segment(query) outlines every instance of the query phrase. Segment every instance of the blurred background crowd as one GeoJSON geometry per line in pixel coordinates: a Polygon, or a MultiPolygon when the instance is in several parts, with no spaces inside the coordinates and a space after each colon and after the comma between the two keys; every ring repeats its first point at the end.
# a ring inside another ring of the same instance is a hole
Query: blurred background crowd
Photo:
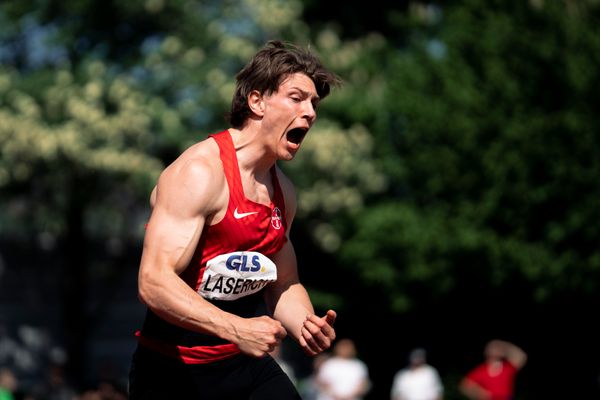
{"type": "MultiPolygon", "coordinates": [[[[412,349],[423,348],[439,373],[446,399],[465,399],[459,385],[491,338],[502,338],[519,345],[528,355],[527,365],[517,375],[515,399],[594,399],[600,397],[600,330],[594,320],[600,305],[600,113],[600,4],[597,0],[385,1],[243,0],[236,1],[196,0],[3,0],[0,4],[0,359],[2,396],[41,399],[119,399],[125,396],[129,363],[144,310],[137,299],[136,279],[150,191],[160,171],[185,147],[224,127],[237,70],[267,39],[282,39],[310,46],[346,83],[319,108],[319,119],[293,163],[280,165],[298,186],[298,213],[292,232],[303,280],[318,310],[337,309],[337,336],[351,338],[369,377],[363,398],[389,398],[396,372],[405,365],[412,349]]],[[[285,345],[280,351],[301,384],[314,373],[314,363],[285,345]]]]}

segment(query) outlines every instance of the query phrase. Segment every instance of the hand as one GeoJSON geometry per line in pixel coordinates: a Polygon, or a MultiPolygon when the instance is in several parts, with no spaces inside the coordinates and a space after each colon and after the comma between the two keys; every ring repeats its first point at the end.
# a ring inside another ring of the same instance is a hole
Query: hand
{"type": "Polygon", "coordinates": [[[267,316],[255,317],[257,318],[240,319],[241,322],[237,323],[235,327],[234,337],[230,341],[237,345],[242,352],[253,357],[262,357],[271,352],[277,347],[286,336],[287,332],[280,322],[267,316]]]}
{"type": "Polygon", "coordinates": [[[332,310],[328,310],[326,315],[323,317],[319,317],[313,314],[308,315],[302,326],[301,333],[299,340],[300,345],[306,354],[310,356],[314,356],[321,353],[329,348],[336,337],[335,331],[333,327],[337,314],[332,310]]]}

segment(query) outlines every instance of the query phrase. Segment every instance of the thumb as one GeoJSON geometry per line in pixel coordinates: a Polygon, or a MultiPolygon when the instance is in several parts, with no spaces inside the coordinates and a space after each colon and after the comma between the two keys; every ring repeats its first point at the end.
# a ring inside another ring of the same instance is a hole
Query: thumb
{"type": "Polygon", "coordinates": [[[326,315],[323,317],[327,323],[331,326],[333,326],[337,316],[336,312],[332,310],[328,310],[326,315]]]}

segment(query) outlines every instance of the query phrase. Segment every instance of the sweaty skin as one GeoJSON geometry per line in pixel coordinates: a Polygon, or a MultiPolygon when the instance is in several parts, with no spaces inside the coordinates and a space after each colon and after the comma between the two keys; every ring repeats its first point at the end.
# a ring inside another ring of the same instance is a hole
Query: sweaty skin
{"type": "MultiPolygon", "coordinates": [[[[308,355],[316,355],[329,348],[335,338],[334,323],[337,314],[331,309],[322,317],[316,316],[305,287],[299,282],[295,253],[288,234],[297,208],[292,182],[277,168],[277,173],[285,199],[288,241],[281,250],[271,257],[278,269],[278,280],[265,289],[265,297],[274,317],[265,316],[245,318],[223,311],[201,297],[179,277],[189,264],[205,226],[216,224],[223,218],[227,210],[229,193],[217,145],[213,140],[205,140],[190,147],[162,173],[151,196],[152,212],[147,226],[138,279],[139,297],[151,310],[168,322],[190,330],[212,334],[236,344],[243,353],[259,358],[272,351],[288,333],[294,338],[308,355]]],[[[316,119],[316,106],[319,100],[313,81],[302,73],[295,73],[284,80],[276,92],[262,95],[255,91],[247,99],[253,114],[240,130],[230,129],[238,160],[244,193],[249,200],[268,206],[274,190],[269,170],[279,160],[292,160],[303,141],[288,135],[291,130],[308,131],[316,119]]]]}

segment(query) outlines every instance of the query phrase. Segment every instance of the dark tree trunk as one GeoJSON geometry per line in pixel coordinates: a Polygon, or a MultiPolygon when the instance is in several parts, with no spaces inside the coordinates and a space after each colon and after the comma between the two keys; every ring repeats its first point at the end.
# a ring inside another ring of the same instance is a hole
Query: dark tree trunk
{"type": "Polygon", "coordinates": [[[70,201],[66,214],[68,226],[64,248],[64,259],[62,283],[63,324],[65,344],[68,357],[66,368],[68,376],[75,382],[82,382],[85,366],[85,361],[88,327],[88,317],[86,313],[86,297],[88,282],[88,264],[87,253],[88,241],[84,229],[85,192],[79,179],[75,178],[72,181],[73,185],[69,197],[70,201]]]}

